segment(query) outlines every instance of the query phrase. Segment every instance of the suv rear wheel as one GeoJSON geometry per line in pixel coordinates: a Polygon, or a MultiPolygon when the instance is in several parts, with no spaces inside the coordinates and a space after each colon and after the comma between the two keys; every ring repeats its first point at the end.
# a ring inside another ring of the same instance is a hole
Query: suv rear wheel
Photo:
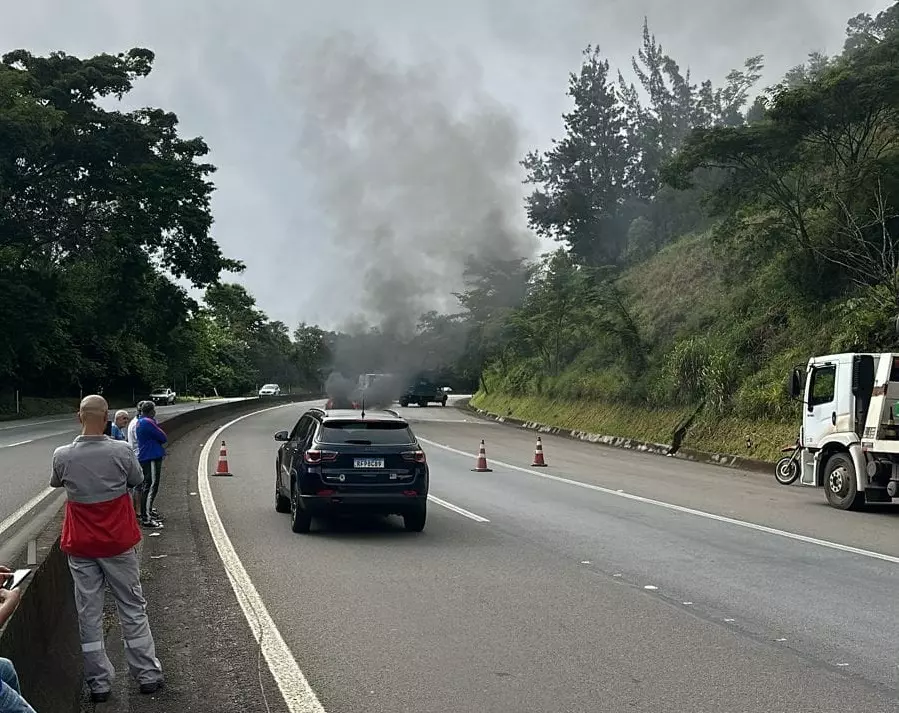
{"type": "Polygon", "coordinates": [[[278,466],[276,463],[275,501],[275,510],[279,513],[287,513],[291,512],[291,499],[282,495],[280,492],[278,481],[278,474],[277,470],[278,466]]]}
{"type": "Polygon", "coordinates": [[[298,497],[295,486],[291,494],[291,528],[294,533],[308,533],[311,528],[311,515],[298,506],[298,497]]]}
{"type": "Polygon", "coordinates": [[[425,526],[427,511],[426,502],[421,504],[404,513],[403,517],[405,530],[409,532],[422,532],[425,526]]]}

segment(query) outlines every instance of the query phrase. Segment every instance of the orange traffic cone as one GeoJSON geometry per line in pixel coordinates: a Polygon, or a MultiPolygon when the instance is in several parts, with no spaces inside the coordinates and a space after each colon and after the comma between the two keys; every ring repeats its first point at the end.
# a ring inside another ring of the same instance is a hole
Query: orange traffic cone
{"type": "Polygon", "coordinates": [[[537,435],[537,440],[535,450],[534,460],[531,467],[546,467],[547,465],[545,461],[543,451],[541,438],[537,435]]]}
{"type": "Polygon", "coordinates": [[[482,438],[480,445],[475,468],[472,469],[473,472],[492,472],[492,469],[488,468],[487,464],[485,444],[484,440],[482,438]]]}
{"type": "Polygon", "coordinates": [[[218,464],[216,470],[212,475],[217,476],[229,476],[233,475],[229,471],[225,441],[223,439],[221,446],[218,464]]]}

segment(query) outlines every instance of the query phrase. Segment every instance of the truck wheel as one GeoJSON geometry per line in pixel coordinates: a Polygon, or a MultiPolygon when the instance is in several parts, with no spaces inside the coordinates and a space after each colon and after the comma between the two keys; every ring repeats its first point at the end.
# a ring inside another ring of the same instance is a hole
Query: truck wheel
{"type": "Polygon", "coordinates": [[[401,400],[400,402],[400,406],[404,408],[408,407],[409,403],[409,401],[407,400],[401,400]]]}
{"type": "Polygon", "coordinates": [[[424,408],[428,407],[428,401],[427,399],[423,399],[419,401],[419,407],[424,408]]]}
{"type": "Polygon", "coordinates": [[[447,398],[448,397],[444,396],[441,402],[441,406],[444,407],[446,406],[447,402],[447,398]]]}
{"type": "Polygon", "coordinates": [[[857,509],[863,505],[865,501],[864,492],[858,493],[855,469],[853,462],[849,454],[840,452],[832,455],[825,466],[824,479],[824,487],[828,503],[833,507],[843,510],[852,510],[857,509]]]}

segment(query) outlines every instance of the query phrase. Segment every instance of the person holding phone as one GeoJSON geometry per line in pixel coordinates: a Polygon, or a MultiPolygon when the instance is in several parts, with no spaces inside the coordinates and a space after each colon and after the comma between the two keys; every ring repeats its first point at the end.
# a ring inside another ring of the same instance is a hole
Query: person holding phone
{"type": "MultiPolygon", "coordinates": [[[[0,713],[35,713],[34,709],[30,706],[21,694],[18,677],[12,661],[8,659],[0,657],[0,713]]],[[[0,627],[2,627],[16,609],[20,600],[21,592],[17,589],[10,589],[0,586],[0,627]]],[[[12,579],[13,573],[8,567],[0,566],[0,585],[4,585],[8,579],[12,579]]]]}

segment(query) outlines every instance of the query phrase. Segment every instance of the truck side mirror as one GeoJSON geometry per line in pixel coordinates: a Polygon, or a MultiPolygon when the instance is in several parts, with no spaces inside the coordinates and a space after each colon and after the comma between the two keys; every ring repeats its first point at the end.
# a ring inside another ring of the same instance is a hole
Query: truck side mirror
{"type": "Polygon", "coordinates": [[[798,369],[793,369],[790,374],[787,385],[787,391],[790,398],[794,400],[798,400],[802,398],[803,394],[803,373],[798,369]]]}

